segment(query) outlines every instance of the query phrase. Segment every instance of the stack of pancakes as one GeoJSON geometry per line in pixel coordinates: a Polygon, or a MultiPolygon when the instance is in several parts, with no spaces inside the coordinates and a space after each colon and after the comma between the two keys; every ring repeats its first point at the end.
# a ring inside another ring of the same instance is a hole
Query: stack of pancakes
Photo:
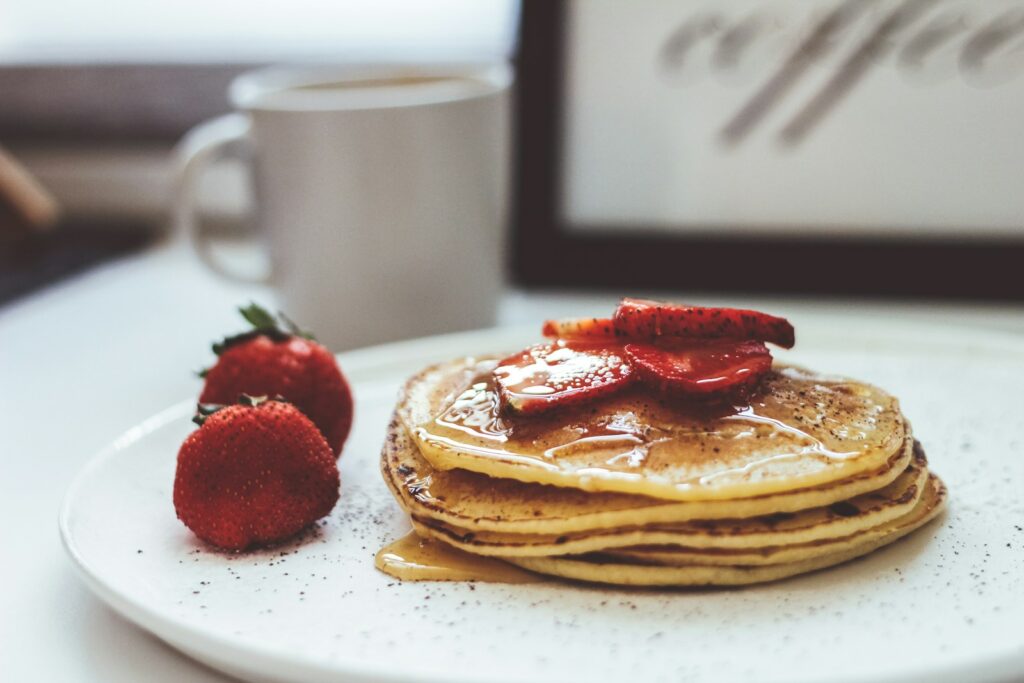
{"type": "Polygon", "coordinates": [[[943,483],[928,471],[926,458],[895,398],[870,385],[776,365],[747,407],[711,412],[661,401],[640,386],[601,400],[540,417],[514,416],[501,411],[492,376],[495,359],[467,358],[435,366],[410,379],[402,392],[382,455],[383,476],[419,535],[476,555],[497,558],[538,573],[579,580],[624,585],[733,585],[775,580],[833,565],[871,552],[921,527],[939,513],[947,496],[943,483]]]}

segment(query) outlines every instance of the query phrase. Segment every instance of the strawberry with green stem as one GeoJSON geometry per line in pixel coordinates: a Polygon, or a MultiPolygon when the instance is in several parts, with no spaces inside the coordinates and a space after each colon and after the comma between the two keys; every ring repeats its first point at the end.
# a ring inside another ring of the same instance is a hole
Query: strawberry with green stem
{"type": "Polygon", "coordinates": [[[243,395],[236,404],[224,406],[201,403],[195,421],[201,426],[189,435],[179,450],[173,492],[174,505],[178,518],[201,539],[222,549],[238,551],[274,543],[288,539],[331,511],[339,498],[339,472],[334,454],[316,426],[293,405],[276,399],[243,395]]]}
{"type": "Polygon", "coordinates": [[[317,342],[310,333],[300,329],[283,314],[273,315],[254,303],[238,310],[253,329],[226,338],[211,347],[218,357],[214,365],[201,373],[205,383],[199,399],[199,403],[232,404],[243,394],[281,396],[301,410],[320,430],[335,455],[339,455],[350,430],[353,417],[353,399],[349,385],[331,352],[317,342]]]}

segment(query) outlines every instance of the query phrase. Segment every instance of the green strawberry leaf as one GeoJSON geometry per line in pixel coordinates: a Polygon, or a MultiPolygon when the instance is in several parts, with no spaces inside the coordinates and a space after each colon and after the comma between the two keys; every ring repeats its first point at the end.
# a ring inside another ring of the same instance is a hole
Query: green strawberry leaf
{"type": "Polygon", "coordinates": [[[308,340],[315,341],[314,335],[310,332],[302,329],[281,311],[275,316],[266,309],[252,301],[249,305],[237,308],[241,315],[252,326],[251,330],[226,337],[219,341],[212,344],[211,349],[217,355],[221,355],[228,347],[250,340],[262,334],[277,342],[284,341],[292,337],[300,337],[308,340]]]}
{"type": "Polygon", "coordinates": [[[278,321],[271,313],[254,302],[250,302],[249,306],[239,307],[239,311],[245,320],[249,322],[255,330],[264,330],[279,328],[278,321]]]}

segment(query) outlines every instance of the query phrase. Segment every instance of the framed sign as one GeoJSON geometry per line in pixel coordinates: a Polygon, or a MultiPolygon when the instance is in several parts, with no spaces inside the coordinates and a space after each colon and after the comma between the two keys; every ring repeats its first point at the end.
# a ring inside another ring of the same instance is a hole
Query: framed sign
{"type": "Polygon", "coordinates": [[[524,0],[520,35],[514,273],[526,285],[943,296],[1024,299],[1024,54],[1024,0],[830,0],[822,4],[793,0],[720,0],[713,2],[642,0],[524,0]]]}

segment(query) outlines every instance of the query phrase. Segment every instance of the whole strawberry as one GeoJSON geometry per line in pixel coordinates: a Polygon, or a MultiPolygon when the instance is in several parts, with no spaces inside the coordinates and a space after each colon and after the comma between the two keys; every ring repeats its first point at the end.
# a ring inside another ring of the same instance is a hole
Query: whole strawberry
{"type": "Polygon", "coordinates": [[[283,315],[276,317],[257,305],[252,304],[238,310],[253,327],[250,331],[229,337],[212,346],[218,358],[215,365],[202,373],[205,383],[199,399],[201,403],[228,404],[235,403],[241,394],[280,396],[297,407],[310,418],[323,434],[335,455],[339,455],[350,431],[353,415],[353,401],[350,388],[333,355],[307,332],[301,331],[283,315]]]}
{"type": "Polygon", "coordinates": [[[339,474],[335,457],[321,434],[310,420],[295,407],[285,402],[245,396],[238,404],[225,407],[201,405],[196,420],[201,426],[186,439],[179,450],[173,495],[174,505],[179,519],[201,539],[221,548],[238,551],[287,539],[331,511],[339,497],[339,474]]]}

